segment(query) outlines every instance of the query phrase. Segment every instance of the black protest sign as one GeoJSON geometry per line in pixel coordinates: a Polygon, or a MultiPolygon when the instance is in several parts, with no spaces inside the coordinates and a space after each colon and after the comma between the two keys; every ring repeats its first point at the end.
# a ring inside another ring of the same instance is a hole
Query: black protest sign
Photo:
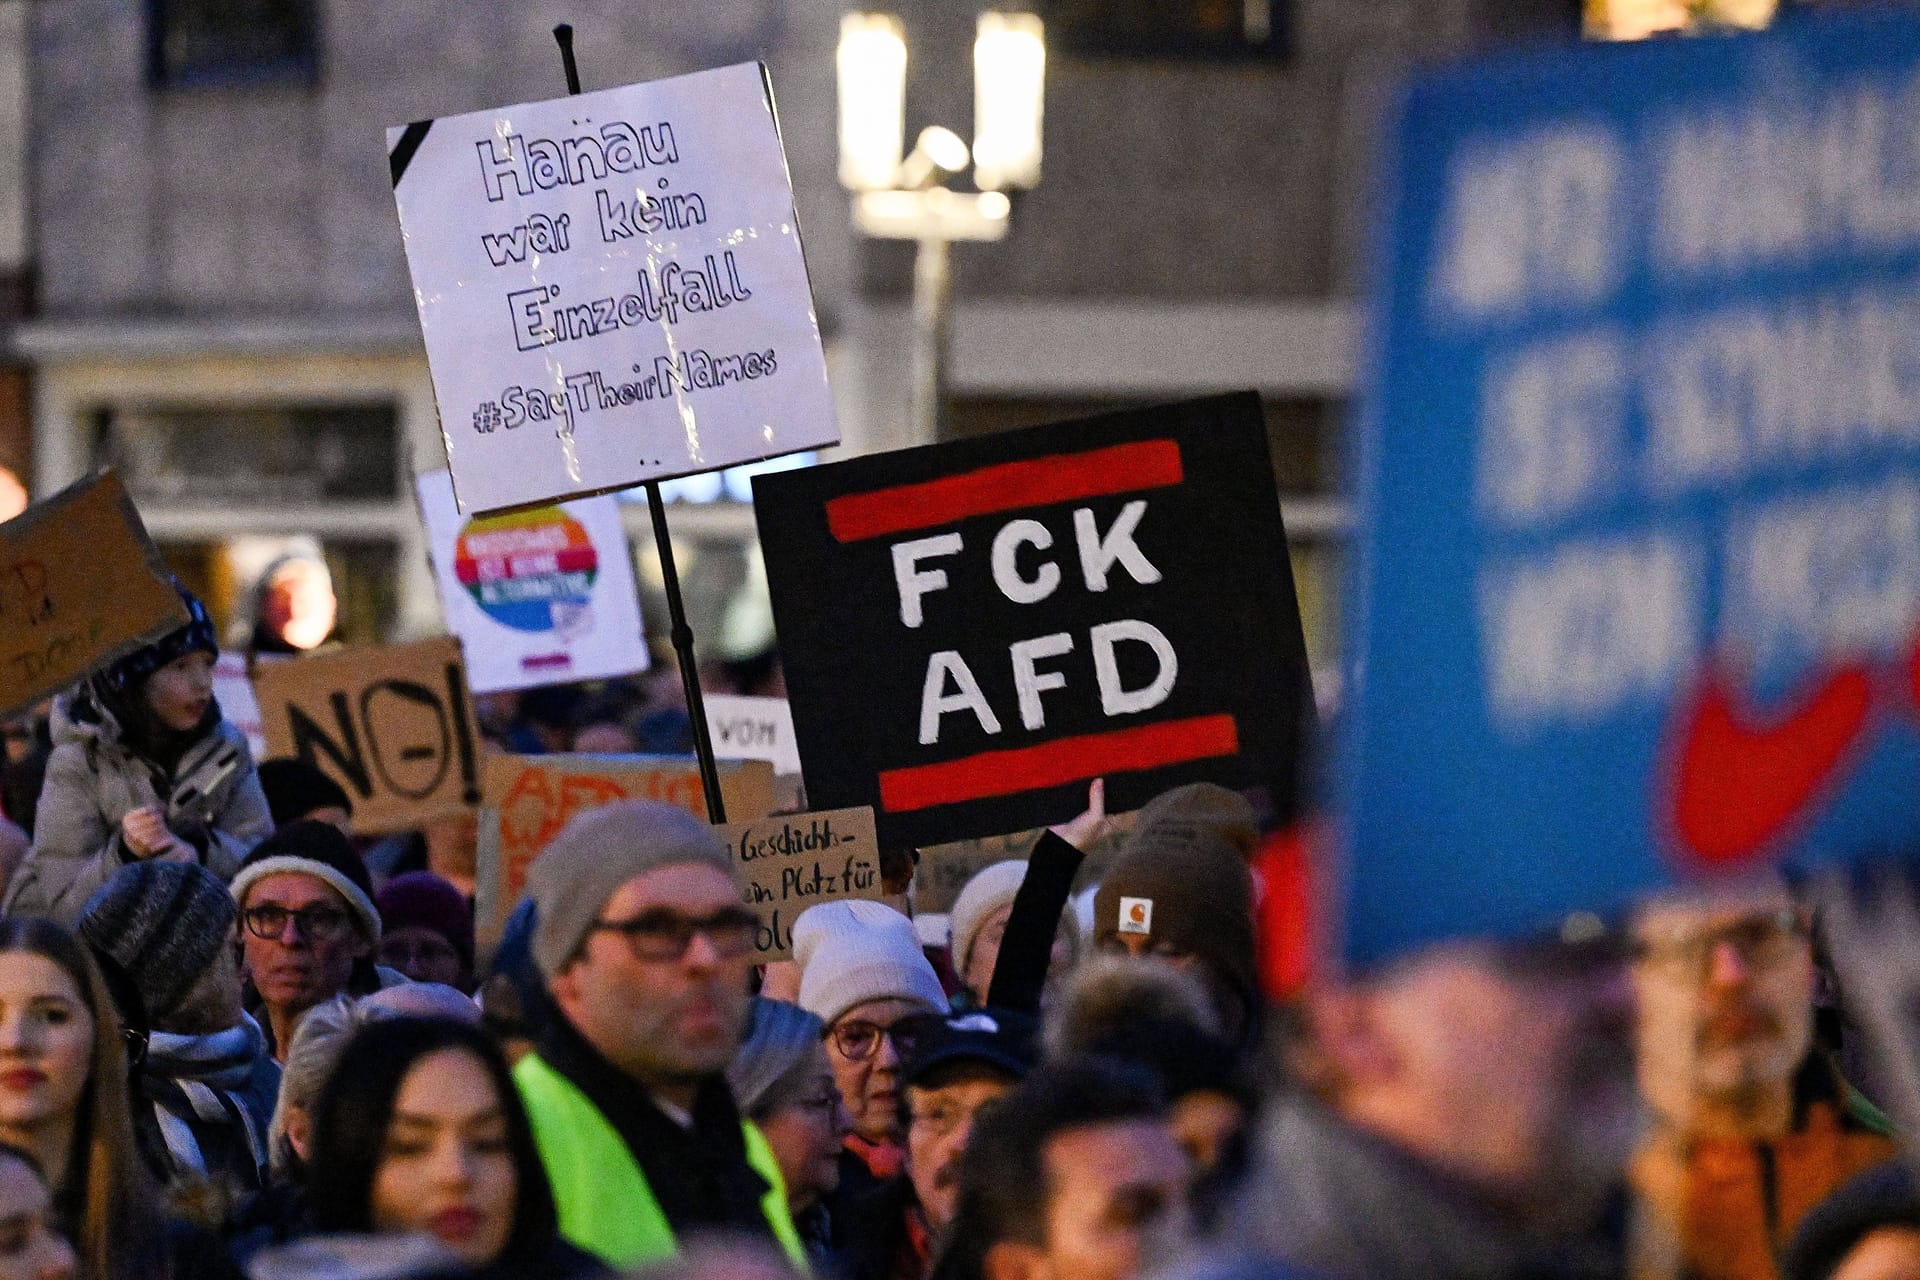
{"type": "Polygon", "coordinates": [[[1107,777],[1110,809],[1134,808],[1167,787],[1195,780],[1271,788],[1282,817],[1290,816],[1312,704],[1304,642],[1259,400],[1249,392],[890,453],[754,479],[756,509],[809,803],[820,808],[872,805],[883,843],[935,843],[1048,825],[1081,811],[1089,778],[1107,777]]]}

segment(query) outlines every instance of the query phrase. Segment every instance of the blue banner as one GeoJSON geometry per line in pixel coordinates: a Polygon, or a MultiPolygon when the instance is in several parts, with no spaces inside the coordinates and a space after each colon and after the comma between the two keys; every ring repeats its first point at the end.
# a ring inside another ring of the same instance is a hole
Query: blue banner
{"type": "Polygon", "coordinates": [[[1440,937],[1549,928],[1574,910],[1613,911],[1655,887],[1773,864],[1836,861],[1920,846],[1920,118],[1920,23],[1908,15],[1806,21],[1765,35],[1585,47],[1450,69],[1411,86],[1394,123],[1357,437],[1360,517],[1349,639],[1358,664],[1336,804],[1348,863],[1344,929],[1349,961],[1367,963],[1440,937]]]}

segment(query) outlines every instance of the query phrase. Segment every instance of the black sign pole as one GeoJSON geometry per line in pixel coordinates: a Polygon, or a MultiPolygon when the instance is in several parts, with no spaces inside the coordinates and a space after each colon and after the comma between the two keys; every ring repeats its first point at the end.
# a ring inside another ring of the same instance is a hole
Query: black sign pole
{"type": "MultiPolygon", "coordinates": [[[[694,637],[686,618],[659,482],[649,480],[644,485],[648,500],[655,543],[662,574],[671,623],[670,640],[678,661],[710,823],[723,823],[727,820],[694,652],[694,637]]],[[[552,30],[561,53],[568,92],[575,96],[582,92],[573,46],[573,28],[564,22],[552,30]]]]}

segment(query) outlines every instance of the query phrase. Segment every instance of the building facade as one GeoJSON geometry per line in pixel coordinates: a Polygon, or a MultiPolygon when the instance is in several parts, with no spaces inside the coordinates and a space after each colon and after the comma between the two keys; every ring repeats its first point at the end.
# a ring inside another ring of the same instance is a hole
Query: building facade
{"type": "MultiPolygon", "coordinates": [[[[557,95],[564,88],[551,26],[571,21],[589,89],[759,57],[771,68],[847,450],[907,445],[909,246],[858,240],[836,179],[834,49],[842,6],[825,0],[705,0],[699,5],[641,6],[602,0],[477,5],[459,0],[0,0],[0,153],[16,120],[16,205],[0,204],[0,279],[31,282],[1,318],[17,401],[9,415],[0,366],[0,465],[29,466],[36,496],[108,462],[120,468],[169,558],[232,613],[251,574],[292,539],[318,540],[340,578],[349,639],[413,635],[438,626],[410,476],[443,461],[385,162],[383,129],[395,123],[557,95]]],[[[1354,375],[1355,315],[1376,119],[1405,67],[1510,38],[1572,38],[1580,6],[1558,0],[1058,0],[1051,4],[1044,177],[1017,198],[1004,242],[956,247],[951,430],[969,434],[1090,410],[1253,386],[1264,395],[1316,662],[1333,661],[1341,422],[1354,375]]],[[[698,630],[740,650],[754,643],[752,515],[723,494],[719,502],[677,503],[672,517],[698,630]]],[[[924,122],[970,129],[972,4],[901,0],[909,44],[909,137],[924,122]]]]}

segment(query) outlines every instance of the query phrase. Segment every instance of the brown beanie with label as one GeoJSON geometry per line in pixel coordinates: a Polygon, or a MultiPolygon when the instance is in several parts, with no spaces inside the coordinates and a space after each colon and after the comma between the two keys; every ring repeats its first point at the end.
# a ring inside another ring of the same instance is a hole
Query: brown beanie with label
{"type": "Polygon", "coordinates": [[[1198,957],[1212,977],[1239,997],[1249,1018],[1258,1007],[1252,878],[1236,846],[1215,831],[1186,829],[1175,839],[1158,839],[1152,826],[1132,834],[1096,892],[1093,937],[1097,948],[1120,934],[1134,934],[1198,957]]]}

